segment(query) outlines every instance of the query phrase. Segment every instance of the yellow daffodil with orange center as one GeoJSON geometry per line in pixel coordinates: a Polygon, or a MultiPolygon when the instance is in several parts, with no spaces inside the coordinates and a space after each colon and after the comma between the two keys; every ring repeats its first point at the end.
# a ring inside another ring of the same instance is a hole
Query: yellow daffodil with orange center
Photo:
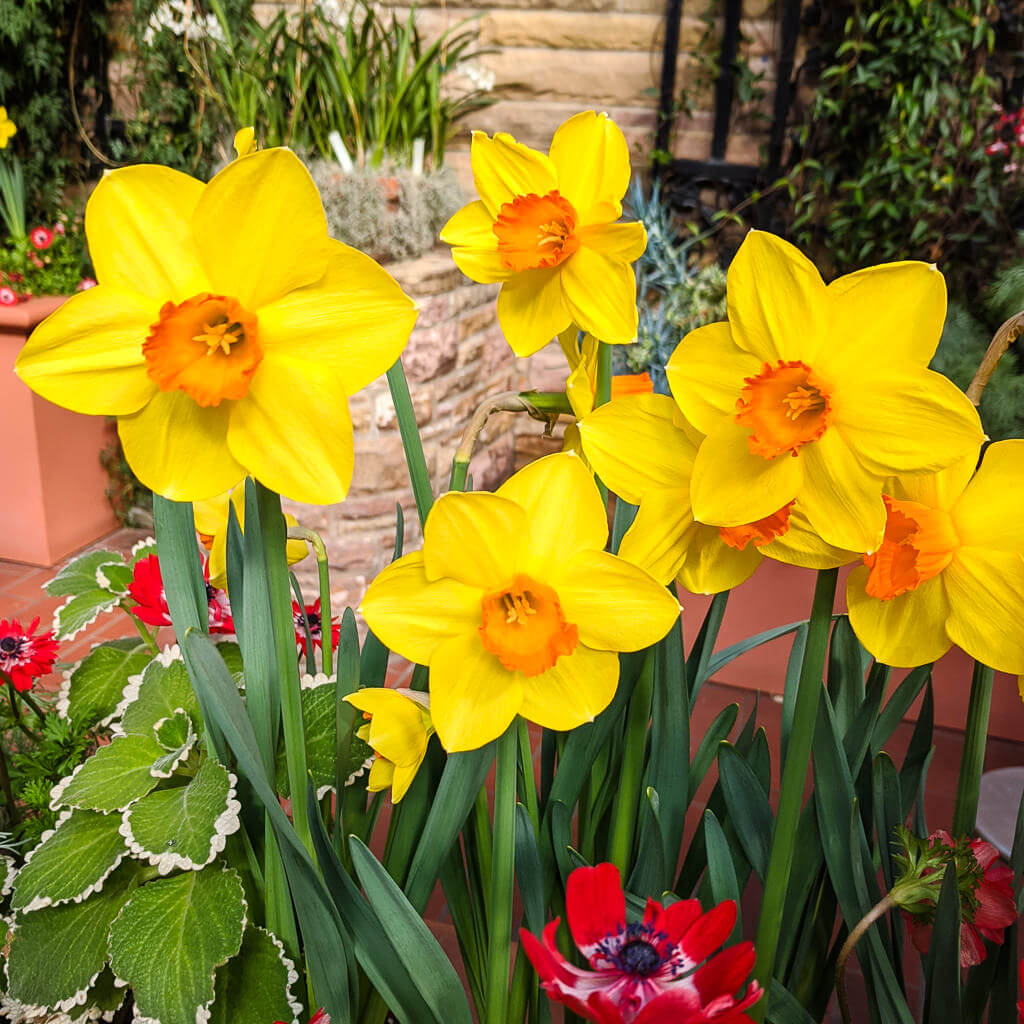
{"type": "Polygon", "coordinates": [[[400,802],[408,790],[426,754],[430,737],[434,732],[429,701],[425,694],[403,688],[364,688],[346,696],[344,700],[362,712],[367,722],[355,734],[374,750],[375,755],[366,786],[372,793],[391,788],[393,804],[400,802]]]}
{"type": "Polygon", "coordinates": [[[694,514],[700,521],[731,528],[770,516],[795,499],[815,532],[828,544],[854,551],[874,551],[882,541],[885,519],[881,481],[897,474],[938,471],[978,447],[984,435],[975,408],[949,380],[927,369],[941,334],[946,309],[945,282],[934,266],[913,262],[886,264],[846,275],[826,286],[815,268],[797,249],[773,235],[751,230],[727,273],[728,322],[709,325],[687,334],[672,356],[666,369],[672,392],[686,419],[705,435],[693,467],[691,494],[694,514]]]}
{"type": "Polygon", "coordinates": [[[679,604],[658,582],[629,562],[605,552],[608,533],[606,513],[594,480],[578,456],[556,453],[525,467],[494,493],[448,493],[435,502],[425,525],[423,550],[406,555],[384,570],[372,583],[360,607],[368,625],[387,647],[428,667],[432,722],[446,751],[475,749],[502,734],[517,715],[554,730],[568,730],[592,719],[610,703],[618,684],[619,652],[639,650],[661,639],[677,620],[679,604]]]}
{"type": "Polygon", "coordinates": [[[710,594],[727,590],[747,580],[766,556],[791,564],[814,568],[831,568],[854,560],[855,554],[829,546],[812,529],[798,502],[791,501],[760,519],[730,527],[716,527],[696,521],[690,502],[691,478],[703,436],[688,423],[670,397],[652,394],[620,397],[588,414],[578,424],[585,456],[603,482],[622,499],[639,506],[636,519],[623,538],[618,553],[664,583],[676,578],[690,592],[710,594]]]}
{"type": "Polygon", "coordinates": [[[502,283],[497,305],[499,324],[517,356],[530,356],[573,323],[608,343],[630,343],[637,332],[636,289],[631,263],[645,250],[646,234],[642,223],[617,223],[631,175],[628,148],[621,130],[605,115],[585,111],[558,127],[547,155],[516,142],[509,134],[474,132],[471,150],[472,169],[479,198],[455,214],[441,231],[441,239],[451,245],[454,262],[473,281],[502,283]]]}
{"type": "MultiPolygon", "coordinates": [[[[594,406],[597,383],[599,341],[590,334],[580,332],[573,326],[559,334],[558,339],[569,366],[570,371],[566,383],[566,394],[573,412],[578,419],[590,413],[594,406]]],[[[616,398],[631,394],[652,393],[653,383],[648,373],[614,375],[611,379],[611,397],[616,398]]]]}
{"type": "Polygon", "coordinates": [[[78,412],[116,416],[127,460],[143,483],[169,499],[195,501],[225,493],[247,475],[300,502],[324,504],[343,500],[353,471],[353,439],[347,399],[394,364],[406,342],[416,316],[414,304],[384,270],[363,254],[329,238],[322,203],[307,170],[289,150],[273,149],[241,156],[206,184],[162,166],[132,166],[107,173],[89,198],[84,224],[99,285],[72,297],[36,329],[18,358],[16,372],[41,396],[78,412]]]}
{"type": "Polygon", "coordinates": [[[1020,512],[1024,498],[1024,441],[1014,440],[991,444],[975,474],[976,454],[963,458],[939,473],[897,478],[886,483],[884,540],[847,579],[847,601],[851,625],[864,646],[881,662],[898,667],[911,667],[937,660],[955,643],[974,658],[998,670],[1016,674],[1024,672],[1024,525],[1020,512]]]}
{"type": "Polygon", "coordinates": [[[16,125],[8,116],[6,107],[0,105],[0,149],[6,148],[10,140],[17,131],[16,125]]]}
{"type": "MultiPolygon", "coordinates": [[[[209,584],[215,588],[227,589],[227,545],[229,505],[234,507],[239,526],[244,532],[245,514],[245,488],[244,481],[230,491],[213,498],[193,503],[194,522],[201,543],[209,553],[209,584]]],[[[286,543],[286,557],[289,565],[296,564],[308,555],[307,542],[297,539],[289,539],[286,543]]],[[[284,517],[287,527],[298,526],[297,520],[291,514],[285,513],[284,517]]]]}

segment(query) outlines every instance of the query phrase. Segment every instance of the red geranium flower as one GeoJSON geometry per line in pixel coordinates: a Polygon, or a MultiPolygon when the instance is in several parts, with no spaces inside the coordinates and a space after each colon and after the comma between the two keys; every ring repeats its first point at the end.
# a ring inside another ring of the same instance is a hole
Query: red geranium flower
{"type": "Polygon", "coordinates": [[[53,232],[42,226],[38,226],[30,232],[29,237],[32,245],[38,250],[44,250],[48,248],[52,245],[54,238],[53,232]]]}
{"type": "Polygon", "coordinates": [[[666,906],[649,899],[642,922],[627,924],[625,902],[617,867],[606,863],[593,868],[577,868],[569,877],[566,894],[568,924],[576,945],[587,959],[592,970],[582,970],[569,963],[557,948],[556,939],[560,918],[545,926],[542,942],[525,930],[519,931],[523,947],[549,996],[587,1019],[602,1024],[752,1024],[744,1011],[761,997],[761,989],[754,981],[736,998],[755,963],[753,943],[740,943],[712,956],[732,932],[738,912],[734,901],[724,901],[705,914],[697,900],[685,900],[666,906]]]}
{"type": "MultiPolygon", "coordinates": [[[[974,966],[982,962],[988,953],[982,938],[1001,945],[1004,939],[1004,930],[1018,919],[1013,888],[1013,869],[999,861],[999,854],[994,846],[980,839],[972,839],[969,846],[983,874],[974,894],[978,904],[971,920],[964,919],[961,925],[960,944],[960,962],[962,967],[974,966]]],[[[919,952],[926,953],[929,947],[932,925],[905,913],[912,940],[919,952]]],[[[951,847],[955,845],[949,833],[943,830],[931,833],[930,840],[938,839],[945,845],[951,847]]]]}
{"type": "Polygon", "coordinates": [[[24,630],[18,620],[0,620],[0,668],[9,678],[18,692],[25,692],[31,688],[35,679],[45,675],[51,671],[58,652],[58,645],[54,639],[52,630],[38,636],[33,635],[40,621],[38,617],[24,630]]]}
{"type": "MultiPolygon", "coordinates": [[[[133,571],[133,579],[127,591],[136,604],[129,610],[142,621],[152,626],[167,626],[172,624],[157,556],[151,555],[136,562],[133,571]]],[[[203,570],[208,602],[209,629],[211,633],[235,633],[227,592],[210,586],[208,561],[204,559],[203,570]]]]}
{"type": "MultiPolygon", "coordinates": [[[[312,605],[305,605],[306,618],[308,619],[310,636],[316,649],[322,648],[322,636],[321,603],[319,597],[312,605]]],[[[305,649],[306,635],[302,612],[297,601],[293,600],[292,605],[296,642],[301,652],[305,649]]],[[[332,617],[332,649],[337,649],[340,633],[340,628],[337,617],[332,617]]]]}
{"type": "Polygon", "coordinates": [[[0,288],[0,305],[9,306],[13,306],[19,302],[19,298],[16,292],[10,287],[4,286],[0,288]]]}

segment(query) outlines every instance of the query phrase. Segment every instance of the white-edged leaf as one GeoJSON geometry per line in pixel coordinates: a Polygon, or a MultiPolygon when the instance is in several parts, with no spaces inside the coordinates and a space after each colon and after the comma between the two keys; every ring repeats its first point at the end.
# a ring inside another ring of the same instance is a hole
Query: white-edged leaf
{"type": "Polygon", "coordinates": [[[107,882],[103,889],[83,902],[48,907],[28,914],[17,914],[7,964],[8,994],[23,1003],[67,1010],[83,1004],[89,990],[102,972],[108,956],[108,931],[137,882],[138,866],[129,861],[124,863],[107,882]]]}
{"type": "Polygon", "coordinates": [[[123,691],[131,676],[142,673],[153,657],[138,638],[102,644],[96,647],[67,674],[57,703],[58,713],[79,725],[109,724],[122,698],[123,691]]]}
{"type": "Polygon", "coordinates": [[[133,579],[133,569],[121,559],[115,562],[104,563],[98,566],[95,573],[95,584],[100,588],[116,594],[122,597],[127,595],[129,586],[133,579]]]}
{"type": "Polygon", "coordinates": [[[16,862],[12,857],[5,855],[0,855],[0,900],[9,895],[12,891],[17,872],[16,862]]]}
{"type": "Polygon", "coordinates": [[[214,1000],[214,971],[239,952],[245,923],[246,910],[240,878],[234,871],[210,868],[152,882],[136,890],[110,927],[110,963],[115,975],[128,983],[133,990],[138,1013],[166,1024],[197,1024],[197,1014],[214,1000]]]}
{"type": "Polygon", "coordinates": [[[155,761],[151,768],[151,774],[160,779],[170,778],[179,766],[191,752],[197,741],[198,737],[190,717],[181,709],[176,709],[172,716],[155,724],[154,733],[158,743],[165,753],[155,761]]]}
{"type": "Polygon", "coordinates": [[[71,596],[97,589],[96,571],[101,565],[123,561],[118,551],[98,550],[83,555],[73,559],[60,569],[57,575],[42,586],[50,596],[71,596]]]}
{"type": "Polygon", "coordinates": [[[116,606],[121,599],[118,595],[94,587],[69,598],[54,614],[52,626],[56,639],[64,641],[71,639],[93,622],[102,613],[110,610],[116,606]]]}
{"type": "Polygon", "coordinates": [[[77,809],[61,814],[55,829],[44,833],[39,844],[28,856],[15,881],[12,908],[27,912],[71,901],[80,902],[100,889],[128,852],[119,830],[120,821],[118,816],[77,809]]]}
{"type": "Polygon", "coordinates": [[[155,788],[159,779],[150,771],[156,762],[169,756],[151,735],[115,737],[109,745],[99,748],[95,754],[51,790],[51,808],[76,807],[106,812],[122,810],[155,788]]]}
{"type": "Polygon", "coordinates": [[[246,930],[239,954],[217,970],[215,989],[216,993],[208,1024],[268,1024],[272,1021],[282,1021],[297,1024],[303,1008],[292,990],[298,980],[298,974],[279,940],[269,932],[261,928],[250,927],[246,930]]]}
{"type": "Polygon", "coordinates": [[[128,564],[132,567],[141,560],[157,553],[156,541],[154,537],[149,537],[137,542],[132,548],[126,560],[128,564]]]}
{"type": "Polygon", "coordinates": [[[120,832],[134,856],[147,861],[164,876],[174,870],[198,870],[210,863],[224,849],[227,837],[238,830],[240,805],[236,798],[236,778],[215,760],[207,759],[200,766],[194,777],[184,786],[152,792],[127,809],[123,814],[120,832]]]}
{"type": "Polygon", "coordinates": [[[125,686],[119,707],[120,721],[113,730],[116,734],[152,736],[156,723],[170,717],[180,708],[197,723],[201,721],[198,704],[183,662],[176,646],[168,649],[148,665],[141,676],[132,677],[125,686]]]}

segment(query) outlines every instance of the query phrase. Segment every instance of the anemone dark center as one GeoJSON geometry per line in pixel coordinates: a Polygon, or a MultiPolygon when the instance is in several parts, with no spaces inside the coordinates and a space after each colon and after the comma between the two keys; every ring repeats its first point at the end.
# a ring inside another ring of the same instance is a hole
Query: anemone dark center
{"type": "Polygon", "coordinates": [[[319,630],[321,623],[320,615],[315,612],[307,612],[307,618],[311,632],[315,632],[319,630]]]}
{"type": "Polygon", "coordinates": [[[661,958],[654,946],[644,940],[631,940],[619,952],[619,958],[623,969],[631,973],[645,976],[654,972],[661,963],[661,958]]]}
{"type": "Polygon", "coordinates": [[[18,648],[18,641],[13,637],[7,636],[0,640],[0,650],[6,653],[12,653],[18,648]]]}
{"type": "Polygon", "coordinates": [[[206,585],[206,590],[207,598],[208,602],[213,600],[216,594],[216,589],[208,582],[204,585],[206,585]]]}

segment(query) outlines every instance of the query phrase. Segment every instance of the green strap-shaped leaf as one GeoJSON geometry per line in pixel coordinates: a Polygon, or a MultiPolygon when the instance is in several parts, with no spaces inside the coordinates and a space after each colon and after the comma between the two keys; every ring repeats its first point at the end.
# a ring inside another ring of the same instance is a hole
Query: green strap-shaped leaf
{"type": "Polygon", "coordinates": [[[109,724],[122,698],[123,691],[131,677],[144,671],[152,656],[138,639],[98,645],[69,674],[62,686],[57,706],[60,714],[78,725],[109,724]]]}
{"type": "Polygon", "coordinates": [[[43,587],[50,596],[71,596],[97,589],[96,570],[102,565],[121,561],[121,557],[116,551],[101,550],[88,553],[70,561],[49,581],[43,587]]]}
{"type": "Polygon", "coordinates": [[[216,971],[215,996],[208,1024],[268,1024],[272,1021],[297,1023],[303,1008],[293,992],[299,977],[294,965],[286,956],[282,944],[270,933],[261,928],[248,928],[245,933],[239,954],[216,971]]]}
{"type": "Polygon", "coordinates": [[[96,981],[103,969],[108,955],[108,933],[112,922],[137,884],[137,865],[127,861],[111,877],[100,892],[81,903],[68,903],[17,916],[7,964],[8,995],[26,1004],[66,1009],[78,1005],[80,998],[96,981]]]}
{"type": "Polygon", "coordinates": [[[235,798],[236,778],[217,762],[208,758],[199,768],[195,776],[184,786],[152,792],[127,809],[121,818],[120,833],[134,856],[147,861],[165,875],[176,869],[197,870],[212,862],[225,846],[227,837],[238,830],[240,805],[235,798]]]}
{"type": "Polygon", "coordinates": [[[173,715],[176,710],[183,709],[198,723],[200,719],[198,704],[177,646],[168,648],[148,665],[140,677],[133,677],[124,688],[122,701],[118,709],[120,723],[113,729],[117,734],[150,736],[156,723],[173,715]]]}
{"type": "Polygon", "coordinates": [[[216,969],[238,953],[242,939],[246,910],[241,881],[235,871],[212,868],[152,882],[136,890],[110,927],[110,963],[116,976],[126,981],[134,991],[137,1014],[158,1020],[163,1024],[196,1024],[198,1011],[209,1006],[214,997],[214,976],[216,969]]]}
{"type": "Polygon", "coordinates": [[[62,806],[83,808],[105,812],[120,811],[151,791],[157,784],[158,778],[151,773],[154,763],[168,755],[152,735],[117,737],[108,745],[101,748],[51,791],[51,808],[56,809],[62,806]]]}
{"type": "Polygon", "coordinates": [[[28,912],[71,901],[80,902],[101,889],[105,881],[121,862],[128,851],[119,830],[119,817],[86,810],[75,810],[62,814],[55,830],[45,832],[40,843],[28,856],[15,881],[12,909],[28,912]]]}
{"type": "Polygon", "coordinates": [[[101,613],[109,610],[116,606],[120,599],[119,595],[95,587],[71,597],[54,613],[53,626],[55,637],[59,640],[70,640],[94,621],[101,613]]]}

